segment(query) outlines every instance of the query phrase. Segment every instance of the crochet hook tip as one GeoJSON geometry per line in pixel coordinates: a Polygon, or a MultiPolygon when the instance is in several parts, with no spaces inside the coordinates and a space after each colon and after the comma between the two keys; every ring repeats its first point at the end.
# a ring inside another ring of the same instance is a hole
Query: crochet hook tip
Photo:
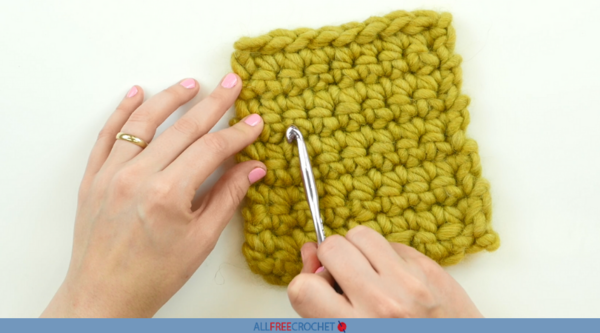
{"type": "Polygon", "coordinates": [[[292,143],[294,140],[295,139],[299,137],[302,138],[302,135],[300,131],[295,125],[292,125],[288,127],[286,131],[286,138],[288,142],[288,143],[292,143]]]}

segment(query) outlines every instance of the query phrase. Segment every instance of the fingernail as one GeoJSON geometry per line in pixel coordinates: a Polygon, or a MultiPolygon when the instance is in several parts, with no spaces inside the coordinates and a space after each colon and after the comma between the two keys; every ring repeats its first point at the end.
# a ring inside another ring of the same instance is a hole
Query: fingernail
{"type": "Polygon", "coordinates": [[[302,250],[301,251],[301,257],[303,263],[304,261],[304,254],[302,250]]]}
{"type": "Polygon", "coordinates": [[[138,93],[138,90],[136,86],[133,86],[129,91],[126,96],[129,98],[133,97],[134,96],[138,93]]]}
{"type": "Polygon", "coordinates": [[[255,168],[249,173],[248,178],[251,184],[252,184],[263,178],[266,175],[266,171],[264,169],[260,168],[255,168]]]}
{"type": "Polygon", "coordinates": [[[262,119],[260,115],[256,114],[252,114],[244,119],[244,122],[249,125],[251,126],[255,126],[260,123],[262,119]]]}
{"type": "Polygon", "coordinates": [[[194,88],[196,86],[196,82],[195,80],[190,78],[191,79],[185,79],[179,84],[188,89],[194,88]]]}
{"type": "Polygon", "coordinates": [[[234,87],[237,83],[238,80],[236,75],[232,73],[230,73],[226,75],[221,84],[223,88],[230,88],[234,87]]]}
{"type": "Polygon", "coordinates": [[[320,266],[315,272],[316,273],[314,274],[319,273],[325,270],[324,266],[320,266]]]}

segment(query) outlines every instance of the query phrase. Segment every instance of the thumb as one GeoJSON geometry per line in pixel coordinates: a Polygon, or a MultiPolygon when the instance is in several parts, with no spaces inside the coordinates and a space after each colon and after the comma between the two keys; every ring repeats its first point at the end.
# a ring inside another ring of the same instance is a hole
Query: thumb
{"type": "Polygon", "coordinates": [[[198,209],[200,210],[198,217],[194,223],[201,224],[203,231],[213,235],[219,236],[233,215],[246,194],[251,184],[260,181],[266,174],[266,166],[262,163],[258,161],[247,161],[236,165],[225,173],[208,193],[205,194],[203,201],[198,209]]]}

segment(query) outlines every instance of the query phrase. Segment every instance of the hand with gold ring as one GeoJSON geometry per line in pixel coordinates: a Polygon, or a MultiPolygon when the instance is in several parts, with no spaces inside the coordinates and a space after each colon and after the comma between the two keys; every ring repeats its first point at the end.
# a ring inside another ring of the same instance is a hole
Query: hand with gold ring
{"type": "Polygon", "coordinates": [[[75,225],[73,251],[66,278],[42,315],[46,317],[150,317],[180,289],[207,257],[250,185],[265,176],[267,167],[259,161],[249,161],[238,164],[225,173],[208,193],[199,199],[194,199],[197,189],[224,161],[253,142],[262,131],[263,121],[259,115],[251,115],[233,126],[213,133],[208,132],[232,105],[241,91],[242,81],[236,74],[228,74],[210,95],[195,105],[169,128],[153,140],[157,128],[178,108],[191,100],[199,92],[199,84],[193,79],[185,79],[144,101],[144,93],[139,86],[132,87],[100,132],[92,152],[80,187],[75,225]]]}

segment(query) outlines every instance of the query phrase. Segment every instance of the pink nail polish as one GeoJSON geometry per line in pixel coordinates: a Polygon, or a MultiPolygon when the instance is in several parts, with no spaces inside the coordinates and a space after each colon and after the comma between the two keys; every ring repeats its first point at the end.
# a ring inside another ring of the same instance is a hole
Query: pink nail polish
{"type": "Polygon", "coordinates": [[[255,168],[249,173],[248,178],[251,184],[252,184],[263,178],[266,175],[266,171],[264,169],[260,168],[255,168]]]}
{"type": "Polygon", "coordinates": [[[319,273],[325,270],[324,266],[320,266],[315,272],[316,273],[314,274],[319,273]]]}
{"type": "Polygon", "coordinates": [[[260,115],[256,114],[252,114],[244,119],[244,123],[245,123],[251,126],[255,126],[260,123],[262,119],[260,115]]]}
{"type": "Polygon", "coordinates": [[[133,86],[129,91],[126,96],[129,98],[133,97],[134,96],[138,93],[138,90],[136,86],[133,86]]]}
{"type": "Polygon", "coordinates": [[[226,75],[221,84],[223,88],[231,88],[235,86],[237,84],[238,80],[237,76],[235,74],[231,73],[226,75]]]}
{"type": "Polygon", "coordinates": [[[186,79],[179,84],[188,89],[194,88],[196,85],[196,84],[195,80],[190,78],[191,79],[186,79]]]}

